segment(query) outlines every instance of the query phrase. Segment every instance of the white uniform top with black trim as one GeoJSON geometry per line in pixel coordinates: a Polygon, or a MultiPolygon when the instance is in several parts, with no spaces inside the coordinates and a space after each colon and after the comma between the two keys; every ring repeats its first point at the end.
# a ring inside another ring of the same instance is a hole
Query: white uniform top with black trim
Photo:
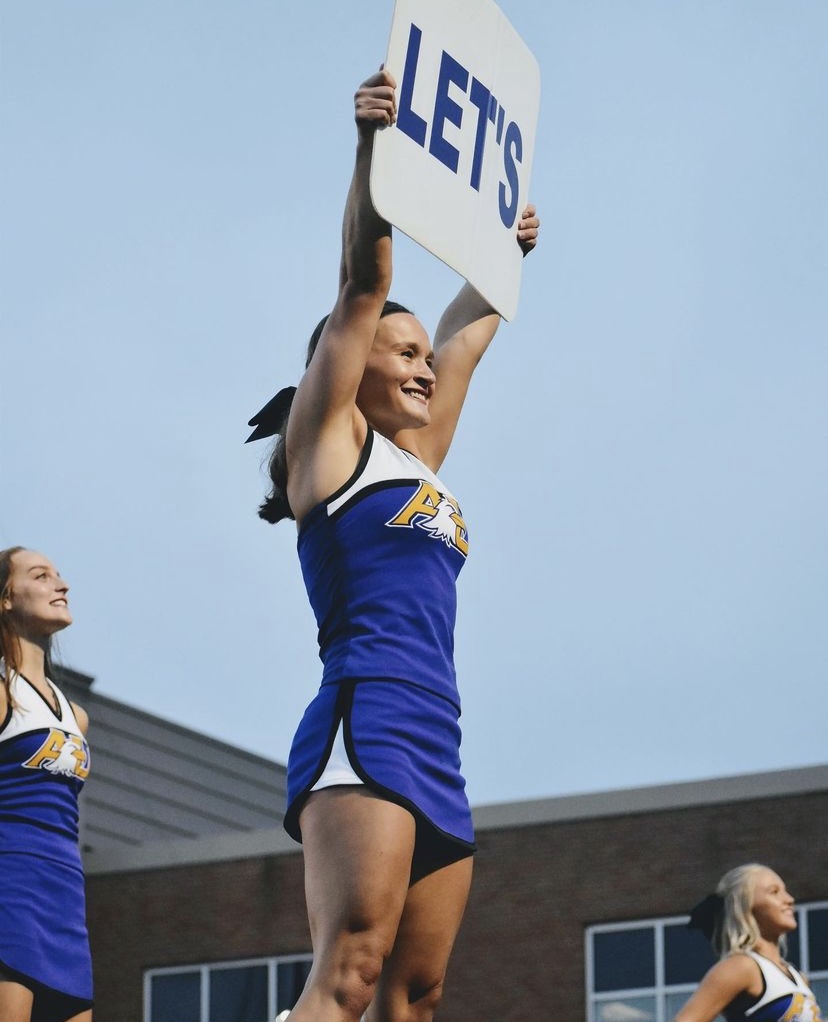
{"type": "Polygon", "coordinates": [[[786,963],[787,972],[765,957],[752,950],[744,952],[756,962],[762,974],[764,989],[758,1000],[748,1007],[735,1007],[725,1013],[729,1022],[740,1022],[748,1020],[752,1022],[818,1022],[821,1018],[820,1010],[813,993],[799,972],[792,966],[786,963]]]}
{"type": "Polygon", "coordinates": [[[456,580],[468,552],[467,528],[456,500],[427,465],[370,429],[354,475],[333,495],[310,512],[299,530],[298,551],[306,588],[318,624],[320,655],[324,665],[323,686],[351,678],[393,678],[417,684],[459,705],[453,657],[456,608],[456,580]]]}
{"type": "Polygon", "coordinates": [[[67,698],[54,684],[50,685],[56,700],[57,712],[32,684],[20,675],[13,675],[10,684],[12,699],[5,718],[0,724],[0,852],[24,852],[79,864],[78,835],[78,796],[89,770],[90,760],[89,748],[67,698]]]}

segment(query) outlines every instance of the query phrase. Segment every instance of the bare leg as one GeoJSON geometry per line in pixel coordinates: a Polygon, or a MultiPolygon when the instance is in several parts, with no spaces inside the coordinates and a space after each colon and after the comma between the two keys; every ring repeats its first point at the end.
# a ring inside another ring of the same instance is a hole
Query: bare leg
{"type": "Polygon", "coordinates": [[[32,991],[17,982],[4,978],[4,974],[0,972],[0,1018],[5,1022],[30,1022],[33,1003],[33,996],[32,991]]]}
{"type": "Polygon", "coordinates": [[[409,812],[362,787],[341,787],[322,790],[311,795],[300,817],[304,849],[306,898],[315,960],[305,988],[288,1022],[358,1022],[371,1001],[384,964],[393,947],[407,895],[415,837],[415,820],[409,812]]]}
{"type": "Polygon", "coordinates": [[[471,881],[473,859],[468,857],[426,876],[410,888],[398,929],[396,942],[379,981],[376,997],[366,1016],[367,1022],[430,1022],[440,1000],[448,961],[463,916],[471,881]]]}

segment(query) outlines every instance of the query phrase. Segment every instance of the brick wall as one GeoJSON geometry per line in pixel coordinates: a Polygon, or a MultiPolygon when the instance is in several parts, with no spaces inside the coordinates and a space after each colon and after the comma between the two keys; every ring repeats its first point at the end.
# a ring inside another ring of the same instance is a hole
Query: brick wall
{"type": "Polygon", "coordinates": [[[95,973],[95,1022],[143,1022],[143,972],[147,968],[310,951],[305,911],[301,855],[296,854],[87,878],[88,918],[95,973]]]}
{"type": "MultiPolygon", "coordinates": [[[[761,799],[720,805],[481,831],[478,835],[479,850],[471,899],[450,967],[445,1000],[438,1016],[447,1022],[576,1022],[585,1018],[583,928],[592,923],[680,914],[711,889],[721,872],[742,862],[758,860],[777,868],[799,900],[828,899],[828,793],[761,799]]],[[[230,862],[90,877],[88,884],[89,920],[96,974],[96,1022],[142,1022],[142,975],[145,968],[308,951],[309,945],[304,909],[301,855],[291,854],[230,862]]]]}
{"type": "Polygon", "coordinates": [[[593,923],[681,914],[709,891],[723,871],[745,861],[763,861],[779,871],[799,900],[828,899],[828,793],[670,811],[484,832],[478,835],[479,852],[471,898],[451,967],[441,1017],[456,1022],[496,1019],[500,1022],[576,1022],[585,1018],[584,927],[593,923]]]}

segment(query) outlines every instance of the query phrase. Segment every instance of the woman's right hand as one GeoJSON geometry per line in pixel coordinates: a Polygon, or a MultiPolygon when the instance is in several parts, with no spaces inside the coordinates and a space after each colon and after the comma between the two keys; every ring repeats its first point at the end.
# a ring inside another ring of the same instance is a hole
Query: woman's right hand
{"type": "Polygon", "coordinates": [[[358,130],[362,136],[367,136],[378,128],[393,125],[396,120],[396,81],[389,71],[383,67],[377,72],[368,78],[359,88],[354,96],[355,118],[358,130]]]}

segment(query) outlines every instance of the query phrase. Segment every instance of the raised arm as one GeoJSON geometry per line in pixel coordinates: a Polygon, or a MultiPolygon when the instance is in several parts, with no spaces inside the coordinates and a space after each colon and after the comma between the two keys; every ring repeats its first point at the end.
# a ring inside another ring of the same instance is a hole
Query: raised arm
{"type": "Polygon", "coordinates": [[[396,121],[395,80],[384,68],[362,83],[355,96],[355,118],[358,135],[355,164],[343,220],[339,292],[312,360],[297,389],[289,419],[286,440],[290,503],[297,518],[338,486],[351,472],[365,433],[364,420],[356,410],[355,399],[390,285],[392,274],[391,226],[375,212],[369,193],[369,173],[376,130],[396,121]]]}
{"type": "MultiPolygon", "coordinates": [[[[438,382],[431,403],[431,423],[417,432],[416,443],[420,456],[432,469],[437,470],[442,463],[451,444],[473,374],[498,329],[501,317],[479,294],[468,282],[445,310],[436,329],[434,339],[434,368],[438,382]]],[[[534,205],[528,205],[521,214],[516,237],[525,257],[537,244],[540,223],[534,205]]]]}

